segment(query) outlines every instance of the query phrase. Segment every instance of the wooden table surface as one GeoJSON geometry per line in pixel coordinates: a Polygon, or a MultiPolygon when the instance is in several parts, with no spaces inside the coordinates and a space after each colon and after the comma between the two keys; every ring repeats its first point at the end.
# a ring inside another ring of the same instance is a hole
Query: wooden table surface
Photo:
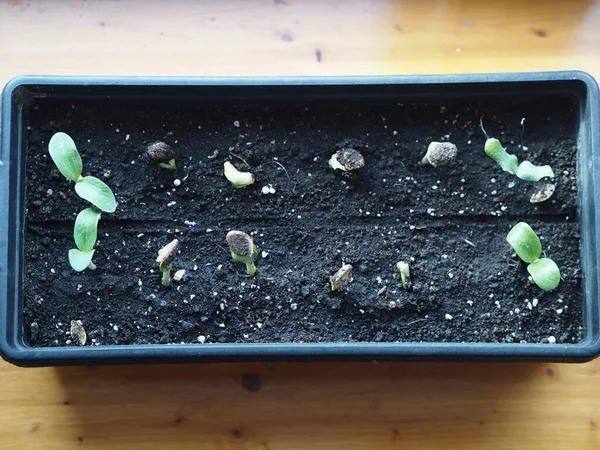
{"type": "MultiPolygon", "coordinates": [[[[259,449],[600,449],[600,360],[582,365],[535,364],[413,363],[234,364],[23,369],[0,362],[0,449],[68,449],[72,448],[259,449]],[[249,391],[244,376],[254,373],[261,379],[249,391]]],[[[321,75],[451,73],[583,69],[600,79],[600,1],[451,0],[447,1],[327,1],[272,0],[226,1],[0,1],[0,85],[20,74],[124,75],[321,75]]]]}

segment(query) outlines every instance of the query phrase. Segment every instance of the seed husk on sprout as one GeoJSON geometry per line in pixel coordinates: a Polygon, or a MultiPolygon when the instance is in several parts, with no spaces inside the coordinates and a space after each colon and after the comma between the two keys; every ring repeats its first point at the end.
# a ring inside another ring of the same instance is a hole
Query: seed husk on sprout
{"type": "Polygon", "coordinates": [[[340,291],[346,288],[350,282],[352,278],[353,266],[349,264],[344,264],[335,274],[330,277],[331,291],[340,291]]]}
{"type": "Polygon", "coordinates": [[[172,263],[176,257],[179,246],[179,241],[175,239],[159,250],[156,260],[162,273],[162,277],[161,284],[165,287],[169,287],[171,283],[170,273],[172,268],[172,263]]]}
{"type": "Polygon", "coordinates": [[[157,141],[152,143],[147,146],[146,154],[148,162],[154,164],[158,164],[160,167],[171,170],[176,169],[175,158],[174,160],[175,154],[173,150],[169,145],[161,141],[157,141]]]}
{"type": "Polygon", "coordinates": [[[333,170],[351,171],[356,170],[361,168],[365,166],[365,161],[363,155],[357,150],[353,148],[342,148],[332,155],[332,156],[329,160],[329,165],[333,170]]]}
{"type": "Polygon", "coordinates": [[[236,262],[240,262],[246,264],[247,273],[253,276],[256,272],[256,268],[254,262],[258,255],[257,248],[252,239],[247,233],[236,230],[232,230],[227,233],[226,237],[226,241],[229,247],[232,259],[236,262]]]}
{"type": "Polygon", "coordinates": [[[428,147],[426,154],[421,160],[421,164],[429,164],[434,167],[451,165],[455,162],[457,155],[457,148],[455,144],[448,142],[431,142],[428,147]]]}

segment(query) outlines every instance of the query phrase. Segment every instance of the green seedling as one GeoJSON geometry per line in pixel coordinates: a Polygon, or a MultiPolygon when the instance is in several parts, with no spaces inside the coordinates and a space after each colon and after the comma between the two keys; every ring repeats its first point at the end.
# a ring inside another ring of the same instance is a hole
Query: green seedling
{"type": "Polygon", "coordinates": [[[517,156],[507,152],[498,139],[494,138],[487,138],[484,149],[486,154],[500,165],[503,170],[511,174],[515,175],[519,178],[526,181],[538,181],[545,177],[554,178],[554,173],[552,169],[549,165],[537,166],[528,161],[524,161],[519,164],[517,156]]]}
{"type": "Polygon", "coordinates": [[[159,263],[159,268],[162,273],[162,278],[161,283],[163,287],[167,288],[170,286],[171,282],[170,274],[172,269],[172,264],[177,254],[179,247],[179,241],[175,239],[158,251],[158,256],[155,262],[159,263]]]}
{"type": "Polygon", "coordinates": [[[401,261],[397,263],[397,269],[399,270],[400,274],[402,287],[405,289],[409,288],[411,284],[410,277],[410,271],[409,264],[405,262],[401,261]]]}
{"type": "Polygon", "coordinates": [[[147,146],[146,155],[148,162],[154,164],[158,164],[162,168],[172,170],[176,170],[175,154],[172,148],[166,143],[161,141],[157,141],[152,143],[147,146]]]}
{"type": "Polygon", "coordinates": [[[361,168],[366,164],[363,156],[360,152],[353,148],[342,148],[331,156],[328,162],[329,166],[334,170],[341,170],[345,172],[356,170],[361,168]]]}
{"type": "Polygon", "coordinates": [[[92,176],[82,176],[82,162],[81,157],[71,137],[61,131],[53,135],[49,143],[49,153],[56,166],[63,176],[70,180],[75,182],[75,190],[78,195],[85,200],[91,203],[99,209],[105,212],[111,213],[115,212],[117,204],[114,195],[108,186],[103,182],[97,178],[92,176]]]}
{"type": "Polygon", "coordinates": [[[252,239],[249,235],[241,231],[232,230],[226,236],[226,241],[229,247],[231,256],[233,261],[243,263],[246,265],[247,273],[252,276],[257,272],[254,263],[258,255],[257,248],[252,239]]]}
{"type": "Polygon", "coordinates": [[[540,258],[542,251],[541,243],[538,237],[531,227],[526,222],[520,222],[511,229],[507,236],[507,240],[522,261],[528,264],[527,269],[533,280],[541,289],[548,291],[555,289],[559,284],[561,275],[558,266],[549,258],[540,258]]]}
{"type": "Polygon", "coordinates": [[[72,138],[65,133],[59,132],[52,136],[49,143],[49,153],[60,173],[68,179],[75,182],[75,192],[83,199],[95,206],[85,209],[78,214],[74,227],[74,238],[77,248],[69,250],[69,261],[73,269],[77,271],[82,271],[89,267],[93,271],[96,267],[92,261],[97,235],[97,225],[100,218],[101,212],[113,213],[116,209],[117,204],[114,194],[106,184],[94,176],[82,176],[82,160],[72,138]]]}
{"type": "Polygon", "coordinates": [[[75,271],[82,271],[88,268],[92,270],[96,270],[96,265],[91,261],[95,251],[94,248],[97,238],[97,226],[102,212],[97,207],[91,207],[83,210],[79,213],[76,219],[73,234],[77,249],[70,249],[68,255],[70,264],[75,271]]]}
{"type": "Polygon", "coordinates": [[[452,165],[456,159],[457,155],[457,146],[449,142],[431,142],[428,147],[425,155],[420,162],[424,165],[429,164],[434,167],[452,165]]]}
{"type": "Polygon", "coordinates": [[[349,283],[351,282],[352,278],[353,266],[349,264],[345,264],[334,274],[330,278],[331,291],[340,291],[346,288],[349,283]]]}
{"type": "Polygon", "coordinates": [[[253,174],[249,172],[242,172],[237,169],[231,162],[227,161],[224,164],[224,174],[226,178],[230,181],[235,188],[243,188],[252,184],[255,182],[255,178],[253,174]]]}

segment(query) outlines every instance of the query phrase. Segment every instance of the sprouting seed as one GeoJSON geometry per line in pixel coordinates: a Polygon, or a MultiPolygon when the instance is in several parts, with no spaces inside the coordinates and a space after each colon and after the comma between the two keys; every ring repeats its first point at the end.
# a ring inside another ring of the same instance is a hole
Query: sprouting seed
{"type": "Polygon", "coordinates": [[[443,166],[448,166],[453,164],[457,157],[457,148],[455,144],[448,142],[431,142],[428,147],[425,155],[420,162],[424,165],[429,164],[434,167],[443,166]]]}
{"type": "Polygon", "coordinates": [[[255,178],[253,174],[249,172],[245,172],[239,171],[231,162],[227,161],[224,164],[224,174],[226,178],[230,181],[235,188],[243,188],[252,184],[255,182],[255,178]]]}
{"type": "Polygon", "coordinates": [[[408,263],[401,261],[397,263],[397,269],[399,270],[400,274],[402,287],[405,289],[409,289],[411,285],[410,274],[410,268],[408,263]]]}
{"type": "Polygon", "coordinates": [[[169,287],[171,283],[170,273],[172,268],[172,264],[177,254],[179,247],[179,241],[175,239],[158,251],[158,257],[156,258],[156,262],[159,263],[159,267],[162,273],[162,278],[161,283],[163,287],[169,287]]]}
{"type": "Polygon", "coordinates": [[[241,231],[233,230],[227,233],[226,237],[226,241],[229,247],[231,256],[234,261],[246,264],[247,273],[252,276],[257,272],[254,263],[258,255],[257,248],[252,239],[248,234],[241,231]]]}
{"type": "Polygon", "coordinates": [[[172,170],[176,169],[175,157],[175,153],[171,146],[161,141],[157,141],[152,143],[147,146],[146,155],[148,162],[154,164],[158,164],[162,168],[172,170]]]}
{"type": "Polygon", "coordinates": [[[365,166],[365,161],[363,155],[357,150],[353,148],[343,148],[338,151],[332,155],[328,162],[330,167],[334,170],[351,171],[356,170],[361,168],[365,166]]]}
{"type": "Polygon", "coordinates": [[[344,264],[335,274],[330,277],[331,290],[336,291],[345,289],[350,282],[352,278],[353,266],[349,264],[344,264]]]}

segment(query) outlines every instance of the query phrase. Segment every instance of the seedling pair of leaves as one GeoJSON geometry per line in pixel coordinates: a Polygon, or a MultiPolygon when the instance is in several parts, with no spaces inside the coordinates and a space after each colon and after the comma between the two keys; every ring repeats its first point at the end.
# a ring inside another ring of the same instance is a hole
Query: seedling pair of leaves
{"type": "Polygon", "coordinates": [[[75,182],[75,192],[83,199],[91,203],[93,207],[86,208],[79,213],[75,222],[73,235],[77,248],[69,250],[69,261],[73,269],[79,272],[89,268],[93,270],[97,268],[92,261],[94,253],[94,248],[97,238],[97,226],[102,212],[114,213],[117,205],[114,194],[106,184],[94,176],[82,176],[83,165],[81,157],[72,138],[65,133],[59,132],[53,135],[49,143],[49,152],[51,157],[60,173],[68,179],[75,182]]]}
{"type": "Polygon", "coordinates": [[[542,248],[540,240],[537,235],[529,225],[524,222],[520,222],[511,229],[507,236],[507,240],[517,254],[527,264],[527,270],[536,284],[542,289],[548,291],[555,289],[558,285],[560,281],[560,271],[556,263],[549,258],[540,258],[542,252],[542,248]]]}
{"type": "Polygon", "coordinates": [[[487,138],[484,148],[486,154],[500,165],[503,170],[518,177],[523,180],[536,182],[545,177],[554,178],[554,173],[552,169],[549,165],[537,166],[528,161],[524,161],[519,164],[517,156],[507,152],[498,139],[494,138],[487,138]]]}

